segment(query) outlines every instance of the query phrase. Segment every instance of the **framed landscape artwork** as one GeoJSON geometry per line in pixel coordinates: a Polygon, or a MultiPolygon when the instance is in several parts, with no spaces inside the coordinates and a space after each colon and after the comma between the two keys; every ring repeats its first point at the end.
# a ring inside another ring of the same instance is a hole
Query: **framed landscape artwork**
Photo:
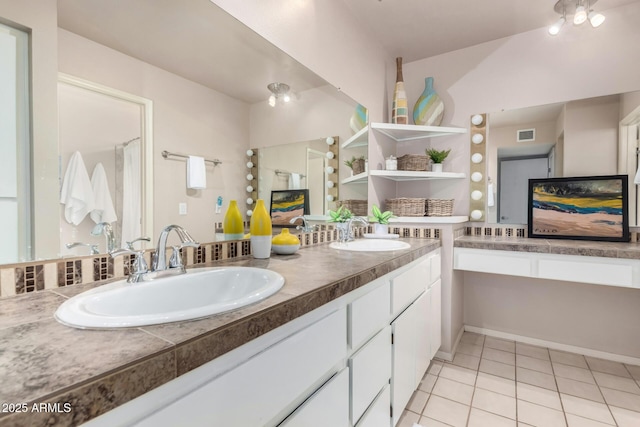
{"type": "Polygon", "coordinates": [[[295,190],[279,190],[271,192],[271,204],[270,209],[272,225],[277,226],[290,226],[290,220],[297,216],[308,215],[310,211],[309,202],[309,189],[297,189],[295,190]]]}
{"type": "Polygon", "coordinates": [[[628,214],[628,175],[612,175],[608,176],[574,177],[538,179],[529,179],[528,216],[528,237],[539,238],[573,239],[607,241],[630,241],[628,214]]]}

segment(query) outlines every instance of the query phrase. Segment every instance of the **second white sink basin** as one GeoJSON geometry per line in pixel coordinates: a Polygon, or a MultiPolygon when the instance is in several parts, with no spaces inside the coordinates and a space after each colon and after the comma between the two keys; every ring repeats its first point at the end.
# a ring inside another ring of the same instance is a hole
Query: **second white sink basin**
{"type": "Polygon", "coordinates": [[[329,247],[340,250],[359,251],[388,251],[406,249],[411,248],[408,243],[396,240],[386,239],[361,239],[352,241],[344,243],[336,242],[332,242],[329,247]]]}
{"type": "Polygon", "coordinates": [[[164,277],[149,281],[129,284],[124,280],[104,285],[78,295],[61,304],[55,314],[56,319],[67,326],[82,328],[116,328],[148,325],[195,319],[236,309],[263,300],[280,290],[284,283],[284,278],[278,273],[264,269],[248,267],[213,267],[188,270],[186,274],[164,277]]]}

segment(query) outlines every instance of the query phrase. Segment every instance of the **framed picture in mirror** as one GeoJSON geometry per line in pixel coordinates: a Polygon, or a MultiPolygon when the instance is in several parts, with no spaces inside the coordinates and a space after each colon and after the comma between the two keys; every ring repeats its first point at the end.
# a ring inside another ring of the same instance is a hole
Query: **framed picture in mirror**
{"type": "Polygon", "coordinates": [[[290,220],[295,217],[305,215],[309,215],[310,211],[309,202],[309,189],[296,189],[294,190],[275,190],[271,192],[271,198],[270,213],[273,226],[290,226],[290,220]]]}
{"type": "Polygon", "coordinates": [[[611,175],[609,176],[598,176],[530,179],[528,198],[528,237],[539,238],[570,239],[625,242],[630,240],[628,209],[628,175],[611,175]]]}

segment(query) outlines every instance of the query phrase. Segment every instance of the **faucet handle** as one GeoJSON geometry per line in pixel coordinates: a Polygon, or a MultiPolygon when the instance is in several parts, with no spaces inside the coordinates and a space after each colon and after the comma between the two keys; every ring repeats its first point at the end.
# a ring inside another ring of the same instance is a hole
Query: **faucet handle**
{"type": "Polygon", "coordinates": [[[184,268],[181,255],[181,250],[182,246],[172,246],[173,251],[171,256],[169,260],[169,268],[184,268]]]}
{"type": "Polygon", "coordinates": [[[126,245],[127,249],[131,250],[135,250],[133,246],[133,244],[139,241],[144,241],[149,242],[152,240],[148,237],[140,237],[128,242],[127,240],[126,245]]]}
{"type": "Polygon", "coordinates": [[[149,272],[148,265],[144,257],[144,251],[138,251],[127,249],[117,249],[108,253],[113,258],[123,255],[135,255],[134,261],[131,266],[132,270],[127,281],[131,283],[132,282],[139,282],[143,275],[149,272]]]}

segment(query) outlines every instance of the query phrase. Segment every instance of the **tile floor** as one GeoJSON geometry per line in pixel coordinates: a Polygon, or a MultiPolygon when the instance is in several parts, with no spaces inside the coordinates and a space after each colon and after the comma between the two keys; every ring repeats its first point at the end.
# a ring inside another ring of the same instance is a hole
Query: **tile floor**
{"type": "Polygon", "coordinates": [[[553,427],[557,426],[580,427],[640,427],[640,367],[494,338],[465,331],[452,363],[434,360],[404,412],[397,427],[412,427],[415,422],[424,427],[441,426],[481,427],[524,426],[553,427]]]}

